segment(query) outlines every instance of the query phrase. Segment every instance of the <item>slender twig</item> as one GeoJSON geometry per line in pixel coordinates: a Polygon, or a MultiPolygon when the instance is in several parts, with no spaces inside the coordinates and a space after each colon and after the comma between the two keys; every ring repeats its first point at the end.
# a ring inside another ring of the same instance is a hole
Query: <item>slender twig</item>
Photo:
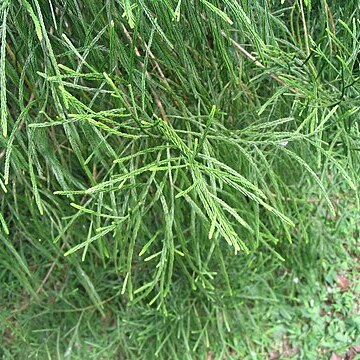
{"type": "MultiPolygon", "coordinates": [[[[326,12],[328,15],[330,27],[330,30],[334,36],[335,34],[335,24],[333,16],[330,8],[326,0],[324,0],[326,11],[326,12]]],[[[336,50],[337,46],[335,42],[333,41],[331,41],[331,48],[332,50],[336,50]]]]}
{"type": "MultiPolygon", "coordinates": [[[[38,295],[42,290],[44,286],[48,280],[51,274],[54,269],[57,262],[60,256],[59,254],[57,257],[52,263],[47,273],[46,274],[37,290],[34,292],[38,295]]],[[[24,310],[33,302],[34,298],[33,296],[30,296],[29,300],[24,303],[19,309],[16,309],[12,311],[10,316],[6,319],[10,319],[12,316],[12,314],[20,312],[24,310]]],[[[60,248],[60,253],[62,253],[66,243],[64,242],[62,246],[60,248]]]]}
{"type": "MultiPolygon", "coordinates": [[[[7,41],[6,44],[6,49],[13,65],[16,66],[20,73],[24,70],[23,69],[18,61],[17,62],[16,56],[11,48],[10,44],[7,41]]],[[[34,90],[27,76],[25,74],[24,80],[31,94],[31,96],[34,94],[34,90]]]]}
{"type": "MultiPolygon", "coordinates": [[[[57,261],[59,257],[59,255],[58,255],[55,261],[53,261],[48,271],[45,276],[40,285],[36,291],[36,294],[39,294],[49,278],[52,272],[55,267],[57,261]]],[[[60,252],[62,252],[66,243],[63,243],[63,244],[60,249],[60,252]]]]}
{"type": "MultiPolygon", "coordinates": [[[[224,31],[221,31],[221,34],[225,37],[230,40],[230,41],[237,49],[241,51],[241,53],[254,62],[255,65],[263,69],[267,68],[254,56],[246,50],[238,43],[234,40],[232,38],[228,37],[224,31]]],[[[288,86],[285,82],[276,75],[274,73],[270,73],[269,76],[273,79],[280,84],[284,86],[287,86],[291,92],[297,94],[298,92],[297,90],[293,88],[288,86]]]]}
{"type": "Polygon", "coordinates": [[[305,16],[304,8],[303,4],[303,0],[300,0],[300,8],[302,21],[303,25],[304,35],[305,42],[306,52],[307,57],[310,56],[309,38],[308,33],[306,21],[305,16]]]}
{"type": "MultiPolygon", "coordinates": [[[[164,108],[159,96],[158,95],[152,88],[151,92],[154,98],[156,104],[159,109],[160,112],[163,120],[167,122],[167,116],[164,108]]],[[[122,27],[125,34],[129,41],[132,43],[132,39],[129,33],[124,25],[122,23],[122,27]]],[[[158,70],[160,75],[166,83],[167,84],[168,84],[166,79],[159,65],[156,62],[156,66],[158,70]]],[[[141,57],[141,55],[137,47],[135,45],[134,49],[137,57],[141,57]]],[[[148,79],[152,79],[150,73],[146,70],[145,69],[145,73],[148,79]]],[[[155,59],[155,57],[151,51],[149,51],[149,54],[152,59],[155,59]]],[[[142,69],[146,65],[142,62],[140,62],[142,69]]]]}

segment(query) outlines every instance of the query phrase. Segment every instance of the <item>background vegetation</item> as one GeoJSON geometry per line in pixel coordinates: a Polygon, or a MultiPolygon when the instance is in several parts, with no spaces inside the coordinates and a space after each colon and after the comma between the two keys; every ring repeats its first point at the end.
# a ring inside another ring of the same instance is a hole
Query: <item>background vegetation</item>
{"type": "Polygon", "coordinates": [[[293,1],[181,0],[146,1],[6,0],[0,4],[0,91],[1,95],[0,128],[0,354],[3,358],[76,359],[320,359],[353,353],[360,336],[358,257],[359,225],[359,91],[360,5],[355,1],[297,0],[293,1]]]}

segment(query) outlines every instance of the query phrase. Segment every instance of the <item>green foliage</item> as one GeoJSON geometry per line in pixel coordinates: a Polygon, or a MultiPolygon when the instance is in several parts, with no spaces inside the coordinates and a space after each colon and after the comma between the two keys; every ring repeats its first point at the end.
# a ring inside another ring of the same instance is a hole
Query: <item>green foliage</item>
{"type": "Polygon", "coordinates": [[[359,326],[355,301],[356,287],[345,292],[336,291],[336,273],[353,269],[358,225],[359,197],[359,23],[360,7],[354,1],[343,5],[321,1],[160,1],[70,1],[20,0],[0,4],[0,93],[1,97],[0,172],[0,285],[1,355],[5,357],[72,358],[179,358],[265,358],[286,336],[299,356],[319,357],[322,349],[343,352],[358,340],[359,326]],[[333,299],[327,303],[329,286],[333,299]],[[331,264],[341,261],[341,269],[331,264]]]}

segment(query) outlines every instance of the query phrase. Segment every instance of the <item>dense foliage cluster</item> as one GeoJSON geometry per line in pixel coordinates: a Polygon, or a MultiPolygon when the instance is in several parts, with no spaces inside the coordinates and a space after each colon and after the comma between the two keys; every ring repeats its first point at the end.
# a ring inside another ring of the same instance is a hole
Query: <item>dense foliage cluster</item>
{"type": "MultiPolygon", "coordinates": [[[[0,354],[10,357],[26,353],[29,358],[77,358],[181,359],[265,356],[271,351],[273,332],[299,339],[278,319],[308,315],[301,314],[302,296],[313,298],[325,273],[331,277],[333,259],[349,259],[344,243],[351,247],[356,237],[359,202],[359,92],[360,6],[355,2],[328,2],[324,0],[269,1],[207,0],[106,1],[6,0],[0,4],[0,84],[1,100],[0,123],[0,335],[0,354]],[[299,290],[298,281],[311,290],[299,290]]],[[[356,341],[353,329],[360,323],[347,325],[348,337],[340,347],[356,341]]],[[[308,353],[330,345],[315,337],[308,353]]]]}

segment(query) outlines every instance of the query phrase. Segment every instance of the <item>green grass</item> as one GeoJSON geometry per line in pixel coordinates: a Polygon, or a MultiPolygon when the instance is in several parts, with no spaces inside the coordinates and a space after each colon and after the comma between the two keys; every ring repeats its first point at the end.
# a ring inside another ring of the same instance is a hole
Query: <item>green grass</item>
{"type": "Polygon", "coordinates": [[[3,358],[78,359],[265,359],[269,358],[328,359],[333,352],[343,354],[360,342],[359,283],[359,195],[360,165],[359,92],[360,6],[355,2],[297,1],[172,1],[82,1],[4,0],[0,5],[0,97],[1,101],[0,172],[0,354],[3,358]],[[340,274],[350,282],[346,287],[339,280],[340,274]]]}

